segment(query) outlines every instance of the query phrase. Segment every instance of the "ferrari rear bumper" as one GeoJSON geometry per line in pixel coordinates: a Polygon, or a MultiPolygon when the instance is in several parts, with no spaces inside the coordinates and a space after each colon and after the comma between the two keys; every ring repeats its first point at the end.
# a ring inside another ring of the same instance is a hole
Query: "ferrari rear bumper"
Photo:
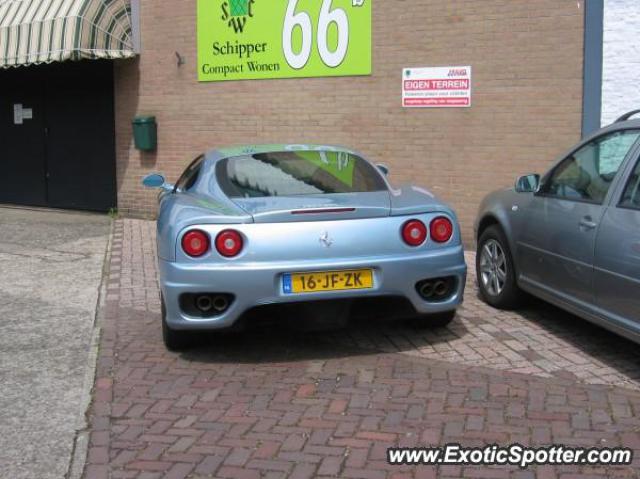
{"type": "Polygon", "coordinates": [[[321,260],[288,262],[204,264],[188,264],[159,260],[160,284],[167,312],[166,322],[173,330],[212,330],[232,327],[246,311],[261,305],[382,296],[404,297],[412,304],[418,314],[436,313],[454,310],[462,303],[467,269],[461,245],[426,252],[390,256],[359,258],[352,260],[321,260]],[[373,269],[374,284],[372,289],[294,294],[286,293],[283,284],[283,275],[290,273],[347,270],[355,269],[373,269]],[[187,294],[225,294],[233,298],[228,308],[222,313],[214,317],[202,318],[188,313],[181,305],[180,297],[187,294]],[[454,289],[444,301],[428,301],[422,298],[416,288],[418,282],[433,278],[455,278],[454,289]]]}

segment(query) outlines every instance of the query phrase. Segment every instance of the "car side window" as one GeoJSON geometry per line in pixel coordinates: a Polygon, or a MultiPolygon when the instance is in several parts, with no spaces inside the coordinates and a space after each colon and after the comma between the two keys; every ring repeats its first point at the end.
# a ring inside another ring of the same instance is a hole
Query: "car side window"
{"type": "Polygon", "coordinates": [[[193,186],[198,179],[204,157],[204,155],[201,155],[194,160],[185,170],[181,176],[176,183],[174,191],[189,191],[193,186]]]}
{"type": "Polygon", "coordinates": [[[630,208],[640,210],[640,160],[631,175],[624,192],[620,204],[621,207],[630,208]]]}
{"type": "Polygon", "coordinates": [[[623,130],[603,136],[589,143],[578,150],[558,165],[544,185],[542,193],[547,195],[569,200],[585,201],[600,204],[604,201],[610,187],[627,154],[640,135],[640,130],[623,130]]]}

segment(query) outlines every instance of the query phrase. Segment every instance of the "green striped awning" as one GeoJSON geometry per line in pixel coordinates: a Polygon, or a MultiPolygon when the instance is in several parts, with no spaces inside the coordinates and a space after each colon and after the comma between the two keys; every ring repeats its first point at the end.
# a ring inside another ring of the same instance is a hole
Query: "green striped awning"
{"type": "Polygon", "coordinates": [[[132,35],[131,8],[129,0],[0,0],[0,68],[23,65],[85,59],[112,58],[126,58],[135,56],[132,35]]]}

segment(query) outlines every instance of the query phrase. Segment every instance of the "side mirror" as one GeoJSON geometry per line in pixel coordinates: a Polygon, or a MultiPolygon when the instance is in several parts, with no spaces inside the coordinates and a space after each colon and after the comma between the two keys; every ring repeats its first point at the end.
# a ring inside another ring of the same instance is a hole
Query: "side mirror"
{"type": "Polygon", "coordinates": [[[540,187],[540,181],[541,177],[537,174],[530,174],[520,177],[516,182],[515,187],[515,191],[519,193],[534,193],[538,191],[540,187]]]}
{"type": "Polygon", "coordinates": [[[147,175],[143,178],[142,183],[145,187],[154,188],[161,188],[165,190],[172,190],[174,186],[167,183],[165,177],[160,174],[155,173],[147,175]]]}
{"type": "Polygon", "coordinates": [[[375,165],[386,177],[389,173],[389,168],[387,165],[380,163],[375,165]]]}

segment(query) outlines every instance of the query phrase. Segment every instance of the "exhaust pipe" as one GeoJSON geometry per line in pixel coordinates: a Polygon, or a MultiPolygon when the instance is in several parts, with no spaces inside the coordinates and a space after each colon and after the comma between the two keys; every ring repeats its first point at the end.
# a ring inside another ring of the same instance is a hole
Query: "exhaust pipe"
{"type": "Polygon", "coordinates": [[[195,302],[196,306],[201,312],[206,313],[210,312],[215,306],[214,303],[210,297],[206,295],[202,295],[197,297],[195,302]]]}
{"type": "Polygon", "coordinates": [[[455,289],[456,281],[454,277],[443,277],[441,278],[435,278],[422,280],[416,284],[416,289],[419,295],[426,301],[435,302],[447,300],[453,293],[455,289]]]}
{"type": "Polygon", "coordinates": [[[427,299],[431,298],[433,296],[435,289],[434,283],[430,281],[425,281],[421,286],[419,291],[422,296],[427,299]]]}
{"type": "Polygon", "coordinates": [[[440,280],[435,283],[434,288],[434,294],[438,297],[443,297],[447,295],[449,291],[449,289],[448,285],[445,281],[441,280],[440,280]]]}
{"type": "Polygon", "coordinates": [[[213,300],[213,301],[212,305],[216,312],[222,313],[223,312],[227,310],[229,306],[229,302],[227,298],[224,296],[216,296],[213,300]]]}
{"type": "Polygon", "coordinates": [[[199,293],[185,293],[179,296],[180,309],[188,316],[208,319],[212,319],[225,313],[233,303],[235,298],[232,294],[217,292],[203,292],[199,293]]]}

